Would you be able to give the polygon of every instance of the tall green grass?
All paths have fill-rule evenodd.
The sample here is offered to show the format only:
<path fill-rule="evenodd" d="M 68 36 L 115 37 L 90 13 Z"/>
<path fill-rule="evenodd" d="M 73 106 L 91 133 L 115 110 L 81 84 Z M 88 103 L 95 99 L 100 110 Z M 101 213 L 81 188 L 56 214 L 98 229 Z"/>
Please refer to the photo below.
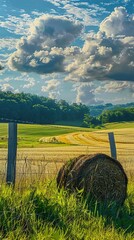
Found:
<path fill-rule="evenodd" d="M 88 205 L 81 197 L 77 198 L 73 195 L 68 196 L 66 192 L 62 191 L 58 192 L 55 181 L 48 181 L 43 184 L 38 184 L 38 187 L 34 186 L 33 188 L 21 192 L 21 190 L 14 190 L 10 187 L 2 186 L 0 189 L 0 239 L 17 240 L 27 240 L 31 239 L 40 240 L 65 240 L 63 239 L 72 240 L 116 240 L 130 240 L 134 239 L 134 188 L 133 184 L 129 184 L 128 195 L 124 205 L 118 209 L 114 206 L 105 207 L 105 206 L 90 202 Z"/>

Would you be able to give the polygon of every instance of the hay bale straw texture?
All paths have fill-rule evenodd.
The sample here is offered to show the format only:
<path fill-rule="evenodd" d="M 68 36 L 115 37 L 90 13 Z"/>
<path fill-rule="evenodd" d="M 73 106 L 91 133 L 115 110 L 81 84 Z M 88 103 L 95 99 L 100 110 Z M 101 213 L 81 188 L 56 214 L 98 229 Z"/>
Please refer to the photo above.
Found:
<path fill-rule="evenodd" d="M 114 202 L 122 205 L 126 197 L 127 191 L 127 184 L 128 180 L 123 168 L 119 161 L 112 158 L 105 154 L 96 154 L 94 155 L 80 155 L 79 157 L 75 158 L 70 161 L 65 163 L 59 171 L 57 178 L 57 185 L 59 189 L 62 188 L 69 190 L 71 192 L 76 192 L 83 189 L 83 196 L 90 196 L 94 199 L 98 201 L 109 202 Z"/>

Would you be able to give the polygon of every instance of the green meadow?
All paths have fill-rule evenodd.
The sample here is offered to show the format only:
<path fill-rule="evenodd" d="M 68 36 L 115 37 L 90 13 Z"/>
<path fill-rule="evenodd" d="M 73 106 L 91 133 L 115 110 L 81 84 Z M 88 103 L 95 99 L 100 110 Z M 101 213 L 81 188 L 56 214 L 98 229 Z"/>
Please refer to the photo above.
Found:
<path fill-rule="evenodd" d="M 134 122 L 116 122 L 114 123 L 108 123 L 104 125 L 104 128 L 107 129 L 117 129 L 130 128 L 134 128 Z"/>
<path fill-rule="evenodd" d="M 65 126 L 51 125 L 41 125 L 23 124 L 18 124 L 18 146 L 21 147 L 43 147 L 44 145 L 39 143 L 39 139 L 42 137 L 46 137 L 55 136 L 59 135 L 64 134 L 75 132 L 84 130 L 82 129 L 84 128 L 74 127 Z M 8 124 L 6 124 L 0 123 L 0 147 L 7 147 L 8 128 Z M 50 146 L 52 145 L 50 144 L 49 144 Z"/>
<path fill-rule="evenodd" d="M 121 123 L 114 123 L 106 124 L 98 129 L 96 128 L 87 128 L 71 126 L 51 125 L 42 125 L 22 124 L 18 124 L 18 147 L 43 147 L 47 145 L 48 146 L 55 146 L 54 144 L 48 143 L 41 143 L 40 144 L 39 139 L 43 137 L 48 137 L 57 136 L 59 135 L 83 131 L 85 132 L 88 131 L 92 131 L 113 129 L 133 128 L 134 128 L 134 122 L 123 122 Z M 8 129 L 8 124 L 0 123 L 0 148 L 4 148 L 7 147 Z M 57 145 L 60 146 L 60 144 Z"/>

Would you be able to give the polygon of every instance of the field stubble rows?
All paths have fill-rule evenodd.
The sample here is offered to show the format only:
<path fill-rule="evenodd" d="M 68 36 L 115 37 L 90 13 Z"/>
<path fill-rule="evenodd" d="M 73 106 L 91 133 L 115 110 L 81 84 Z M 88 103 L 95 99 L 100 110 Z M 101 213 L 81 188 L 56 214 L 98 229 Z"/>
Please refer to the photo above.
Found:
<path fill-rule="evenodd" d="M 44 137 L 39 139 L 39 141 L 46 142 L 46 147 L 42 148 L 18 148 L 17 157 L 17 176 L 18 182 L 21 178 L 21 180 L 28 178 L 30 182 L 35 179 L 39 179 L 50 176 L 54 176 L 58 172 L 59 168 L 63 165 L 64 162 L 82 154 L 87 154 L 104 153 L 110 155 L 110 150 L 108 138 L 108 130 L 104 131 L 88 132 L 81 132 L 64 134 L 54 137 L 55 143 L 53 147 L 47 147 L 47 143 L 53 141 L 53 137 Z M 116 142 L 117 150 L 117 157 L 123 166 L 128 176 L 132 180 L 134 180 L 134 129 L 114 129 L 115 138 Z M 6 171 L 7 153 L 7 148 L 0 148 L 0 173 L 2 177 L 3 181 L 4 181 Z M 59 142 L 61 144 L 58 146 Z M 64 143 L 69 145 L 64 145 Z"/>

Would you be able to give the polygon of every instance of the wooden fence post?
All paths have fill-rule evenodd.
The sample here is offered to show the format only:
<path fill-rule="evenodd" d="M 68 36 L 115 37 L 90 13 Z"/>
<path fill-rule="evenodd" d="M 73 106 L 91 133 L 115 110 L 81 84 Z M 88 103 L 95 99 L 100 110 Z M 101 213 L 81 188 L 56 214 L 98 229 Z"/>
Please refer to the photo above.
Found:
<path fill-rule="evenodd" d="M 116 145 L 115 141 L 114 134 L 113 132 L 112 132 L 110 132 L 108 133 L 110 146 L 111 153 L 111 157 L 114 157 L 112 158 L 117 159 Z"/>
<path fill-rule="evenodd" d="M 8 156 L 7 169 L 7 173 L 6 180 L 7 184 L 11 185 L 15 185 L 16 171 L 16 162 L 17 146 L 17 123 L 11 122 L 8 125 Z"/>

